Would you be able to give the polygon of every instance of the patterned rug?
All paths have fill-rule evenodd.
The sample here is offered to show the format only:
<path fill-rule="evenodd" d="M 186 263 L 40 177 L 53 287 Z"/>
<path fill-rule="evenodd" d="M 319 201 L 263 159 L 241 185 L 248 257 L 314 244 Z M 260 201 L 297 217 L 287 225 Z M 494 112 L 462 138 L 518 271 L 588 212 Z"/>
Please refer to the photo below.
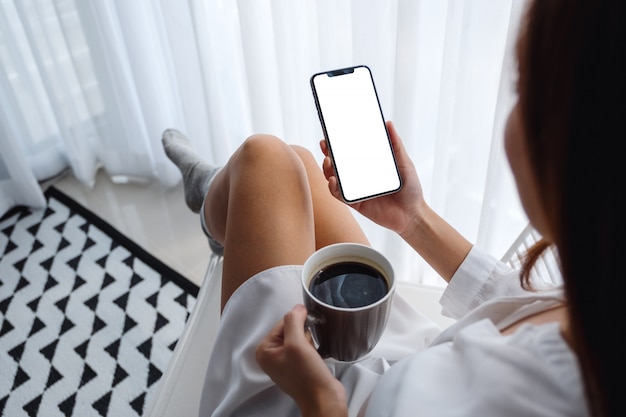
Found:
<path fill-rule="evenodd" d="M 28 416 L 114 416 L 118 417 L 141 416 L 168 362 L 196 299 L 198 287 L 153 257 L 97 216 L 52 186 L 46 190 L 48 206 L 44 209 L 15 208 L 0 219 L 0 415 L 13 417 Z"/>

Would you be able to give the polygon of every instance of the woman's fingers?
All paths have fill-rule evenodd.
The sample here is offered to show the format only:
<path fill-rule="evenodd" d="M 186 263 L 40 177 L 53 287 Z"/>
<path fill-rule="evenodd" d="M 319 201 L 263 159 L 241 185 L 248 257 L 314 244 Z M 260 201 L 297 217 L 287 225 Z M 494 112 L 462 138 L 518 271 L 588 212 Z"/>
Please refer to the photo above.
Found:
<path fill-rule="evenodd" d="M 320 148 L 322 152 L 325 156 L 328 156 L 328 151 L 327 144 L 325 139 L 322 139 L 319 144 L 320 144 Z"/>
<path fill-rule="evenodd" d="M 306 341 L 308 343 L 306 339 L 305 320 L 306 322 L 307 310 L 303 305 L 296 305 L 293 309 L 286 314 L 283 321 L 284 325 L 283 331 L 285 339 L 285 344 L 293 343 L 296 344 Z"/>

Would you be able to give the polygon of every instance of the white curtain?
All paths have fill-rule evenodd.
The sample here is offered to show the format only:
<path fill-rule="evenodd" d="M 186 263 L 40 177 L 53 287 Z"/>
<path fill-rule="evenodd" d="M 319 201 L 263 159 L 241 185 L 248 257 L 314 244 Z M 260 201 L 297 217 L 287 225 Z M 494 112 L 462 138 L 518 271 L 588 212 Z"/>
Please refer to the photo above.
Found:
<path fill-rule="evenodd" d="M 80 182 L 93 185 L 97 169 L 103 169 L 115 181 L 159 181 L 166 188 L 180 182 L 180 175 L 161 150 L 161 131 L 172 126 L 188 134 L 196 149 L 214 163 L 221 164 L 246 137 L 255 132 L 271 133 L 320 153 L 317 145 L 322 136 L 308 81 L 314 72 L 365 63 L 372 69 L 386 119 L 393 120 L 415 162 L 429 203 L 464 235 L 499 257 L 527 221 L 520 207 L 502 147 L 503 124 L 514 99 L 513 46 L 525 0 L 243 0 L 0 0 L 0 214 L 15 204 L 42 206 L 43 198 L 37 183 L 69 167 Z M 358 217 L 375 246 L 393 260 L 401 280 L 440 285 L 442 281 L 399 238 Z"/>

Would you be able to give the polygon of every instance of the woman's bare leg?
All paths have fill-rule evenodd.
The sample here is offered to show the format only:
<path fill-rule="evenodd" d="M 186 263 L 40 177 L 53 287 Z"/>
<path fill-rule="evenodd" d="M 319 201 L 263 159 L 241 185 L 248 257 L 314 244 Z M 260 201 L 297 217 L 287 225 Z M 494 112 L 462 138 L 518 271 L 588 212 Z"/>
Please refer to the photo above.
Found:
<path fill-rule="evenodd" d="M 291 145 L 292 149 L 296 152 L 302 161 L 306 170 L 313 201 L 315 232 L 316 249 L 338 242 L 351 242 L 370 245 L 368 240 L 349 207 L 332 196 L 328 189 L 328 183 L 320 168 L 320 164 L 309 150 L 301 146 Z"/>
<path fill-rule="evenodd" d="M 205 198 L 205 222 L 212 236 L 224 245 L 224 260 L 222 278 L 222 308 L 235 290 L 250 277 L 266 269 L 281 265 L 302 264 L 315 249 L 315 240 L 312 201 L 305 170 L 301 161 L 288 145 L 279 139 L 268 135 L 257 135 L 248 138 L 232 156 L 214 180 Z"/>
<path fill-rule="evenodd" d="M 219 172 L 205 198 L 205 221 L 213 237 L 225 247 L 222 281 L 222 308 L 235 290 L 252 275 L 274 266 L 303 263 L 314 250 L 332 243 L 345 242 L 370 244 L 347 205 L 335 199 L 328 190 L 327 182 L 316 160 L 307 149 L 297 146 L 289 146 L 279 139 L 266 135 L 258 135 L 250 138 L 235 152 L 223 170 Z"/>
<path fill-rule="evenodd" d="M 312 154 L 302 147 L 290 146 L 274 136 L 256 135 L 247 139 L 221 170 L 217 171 L 200 163 L 202 161 L 187 144 L 187 149 L 178 144 L 174 152 L 165 145 L 167 154 L 183 171 L 186 189 L 187 204 L 195 206 L 203 203 L 197 201 L 198 190 L 186 185 L 194 183 L 206 188 L 210 182 L 196 177 L 211 177 L 210 188 L 201 190 L 204 195 L 204 219 L 212 238 L 224 246 L 224 261 L 222 277 L 222 308 L 236 289 L 254 274 L 275 266 L 294 264 L 302 264 L 315 249 L 332 243 L 349 241 L 369 244 L 348 207 L 330 195 L 326 180 Z M 190 166 L 198 167 L 195 172 L 186 174 Z"/>

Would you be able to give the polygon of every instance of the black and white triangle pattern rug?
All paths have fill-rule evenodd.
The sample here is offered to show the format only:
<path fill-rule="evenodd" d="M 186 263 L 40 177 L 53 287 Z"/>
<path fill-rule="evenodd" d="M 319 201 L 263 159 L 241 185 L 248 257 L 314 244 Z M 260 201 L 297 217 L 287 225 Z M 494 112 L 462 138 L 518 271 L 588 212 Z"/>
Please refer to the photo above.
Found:
<path fill-rule="evenodd" d="M 13 417 L 28 416 L 113 416 L 118 417 L 141 416 L 170 358 L 197 297 L 198 287 L 143 250 L 104 221 L 52 186 L 45 191 L 48 203 L 45 209 L 14 208 L 0 219 L 0 415 Z"/>

